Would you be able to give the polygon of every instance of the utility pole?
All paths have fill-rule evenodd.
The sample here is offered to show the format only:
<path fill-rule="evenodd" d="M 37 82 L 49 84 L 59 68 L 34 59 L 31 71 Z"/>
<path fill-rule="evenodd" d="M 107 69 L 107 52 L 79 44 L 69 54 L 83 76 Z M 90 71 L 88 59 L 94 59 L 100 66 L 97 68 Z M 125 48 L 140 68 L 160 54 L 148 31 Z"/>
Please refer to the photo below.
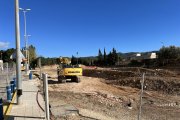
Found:
<path fill-rule="evenodd" d="M 20 50 L 20 33 L 19 18 L 19 0 L 15 0 L 15 28 L 16 44 L 16 71 L 17 87 L 17 103 L 18 105 L 21 104 L 22 87 L 21 72 L 21 68 L 20 70 L 21 65 Z"/>
<path fill-rule="evenodd" d="M 28 39 L 27 33 L 26 20 L 26 12 L 31 10 L 32 9 L 27 9 L 19 8 L 19 10 L 22 10 L 24 14 L 24 33 L 25 47 L 25 57 L 26 59 L 25 64 L 26 70 L 25 68 L 27 74 L 28 72 L 28 67 L 29 69 L 27 62 L 28 58 L 26 57 L 28 57 L 27 48 L 27 37 Z"/>
<path fill-rule="evenodd" d="M 27 35 L 26 38 L 27 36 L 26 41 L 27 48 L 26 46 L 27 49 L 26 50 L 27 55 L 26 53 L 27 57 L 27 74 L 29 74 L 28 70 L 29 72 L 29 65 L 30 67 L 29 60 L 29 52 L 28 39 L 31 35 Z"/>

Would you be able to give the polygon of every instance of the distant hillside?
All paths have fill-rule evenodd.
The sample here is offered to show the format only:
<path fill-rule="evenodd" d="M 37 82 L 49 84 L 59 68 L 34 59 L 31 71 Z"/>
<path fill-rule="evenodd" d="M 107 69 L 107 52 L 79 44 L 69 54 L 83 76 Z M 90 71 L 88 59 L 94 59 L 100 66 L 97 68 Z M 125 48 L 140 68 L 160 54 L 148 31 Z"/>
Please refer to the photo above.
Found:
<path fill-rule="evenodd" d="M 121 52 L 117 54 L 120 56 L 124 59 L 131 57 L 137 54 L 138 53 L 143 54 L 141 55 L 145 55 L 151 53 L 158 53 L 158 51 L 150 51 L 146 52 L 135 52 L 121 53 Z"/>
<path fill-rule="evenodd" d="M 125 58 L 131 57 L 132 56 L 140 52 L 129 52 L 127 53 L 118 53 L 119 56 L 124 59 Z"/>
<path fill-rule="evenodd" d="M 158 53 L 158 51 L 149 51 L 147 52 L 133 52 L 123 53 L 119 52 L 118 54 L 121 58 L 125 59 L 126 58 L 131 57 L 138 53 L 141 53 L 143 55 L 150 53 L 155 53 L 153 52 Z M 85 57 L 81 57 L 79 58 L 86 59 L 97 60 L 97 56 L 89 56 Z"/>
<path fill-rule="evenodd" d="M 97 56 L 89 56 L 85 57 L 81 57 L 79 58 L 85 59 L 89 59 L 96 60 L 97 58 Z"/>

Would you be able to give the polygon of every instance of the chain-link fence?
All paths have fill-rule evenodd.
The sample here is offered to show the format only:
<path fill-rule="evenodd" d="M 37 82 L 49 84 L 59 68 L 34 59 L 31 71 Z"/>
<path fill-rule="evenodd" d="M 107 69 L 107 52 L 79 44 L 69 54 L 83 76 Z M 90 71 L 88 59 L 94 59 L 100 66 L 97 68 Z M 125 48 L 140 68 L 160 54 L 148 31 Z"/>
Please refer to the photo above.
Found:
<path fill-rule="evenodd" d="M 15 68 L 16 70 L 15 63 L 3 63 L 0 67 L 0 98 L 2 98 L 5 102 L 7 99 L 7 94 L 6 90 L 7 92 L 6 87 L 9 86 L 10 86 L 10 81 L 14 79 L 12 78 L 15 78 L 16 72 Z"/>

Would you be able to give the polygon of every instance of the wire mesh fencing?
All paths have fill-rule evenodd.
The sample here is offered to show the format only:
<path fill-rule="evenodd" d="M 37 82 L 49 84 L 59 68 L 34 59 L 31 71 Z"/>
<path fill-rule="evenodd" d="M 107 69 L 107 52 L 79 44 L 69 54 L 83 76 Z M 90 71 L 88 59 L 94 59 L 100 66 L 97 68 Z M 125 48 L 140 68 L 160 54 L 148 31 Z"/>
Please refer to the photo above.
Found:
<path fill-rule="evenodd" d="M 7 100 L 7 91 L 6 87 L 11 85 L 10 84 L 10 83 L 13 79 L 14 77 L 15 79 L 16 72 L 15 63 L 2 63 L 4 64 L 0 66 L 0 98 L 2 98 L 4 102 L 5 101 Z"/>

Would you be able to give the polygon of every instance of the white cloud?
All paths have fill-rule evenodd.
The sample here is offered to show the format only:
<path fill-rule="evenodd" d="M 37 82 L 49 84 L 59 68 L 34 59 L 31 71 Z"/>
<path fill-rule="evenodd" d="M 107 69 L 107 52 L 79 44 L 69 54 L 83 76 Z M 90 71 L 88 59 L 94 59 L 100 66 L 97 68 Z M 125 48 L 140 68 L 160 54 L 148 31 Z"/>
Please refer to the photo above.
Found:
<path fill-rule="evenodd" d="M 0 42 L 0 49 L 8 48 L 9 46 L 9 42 Z"/>

